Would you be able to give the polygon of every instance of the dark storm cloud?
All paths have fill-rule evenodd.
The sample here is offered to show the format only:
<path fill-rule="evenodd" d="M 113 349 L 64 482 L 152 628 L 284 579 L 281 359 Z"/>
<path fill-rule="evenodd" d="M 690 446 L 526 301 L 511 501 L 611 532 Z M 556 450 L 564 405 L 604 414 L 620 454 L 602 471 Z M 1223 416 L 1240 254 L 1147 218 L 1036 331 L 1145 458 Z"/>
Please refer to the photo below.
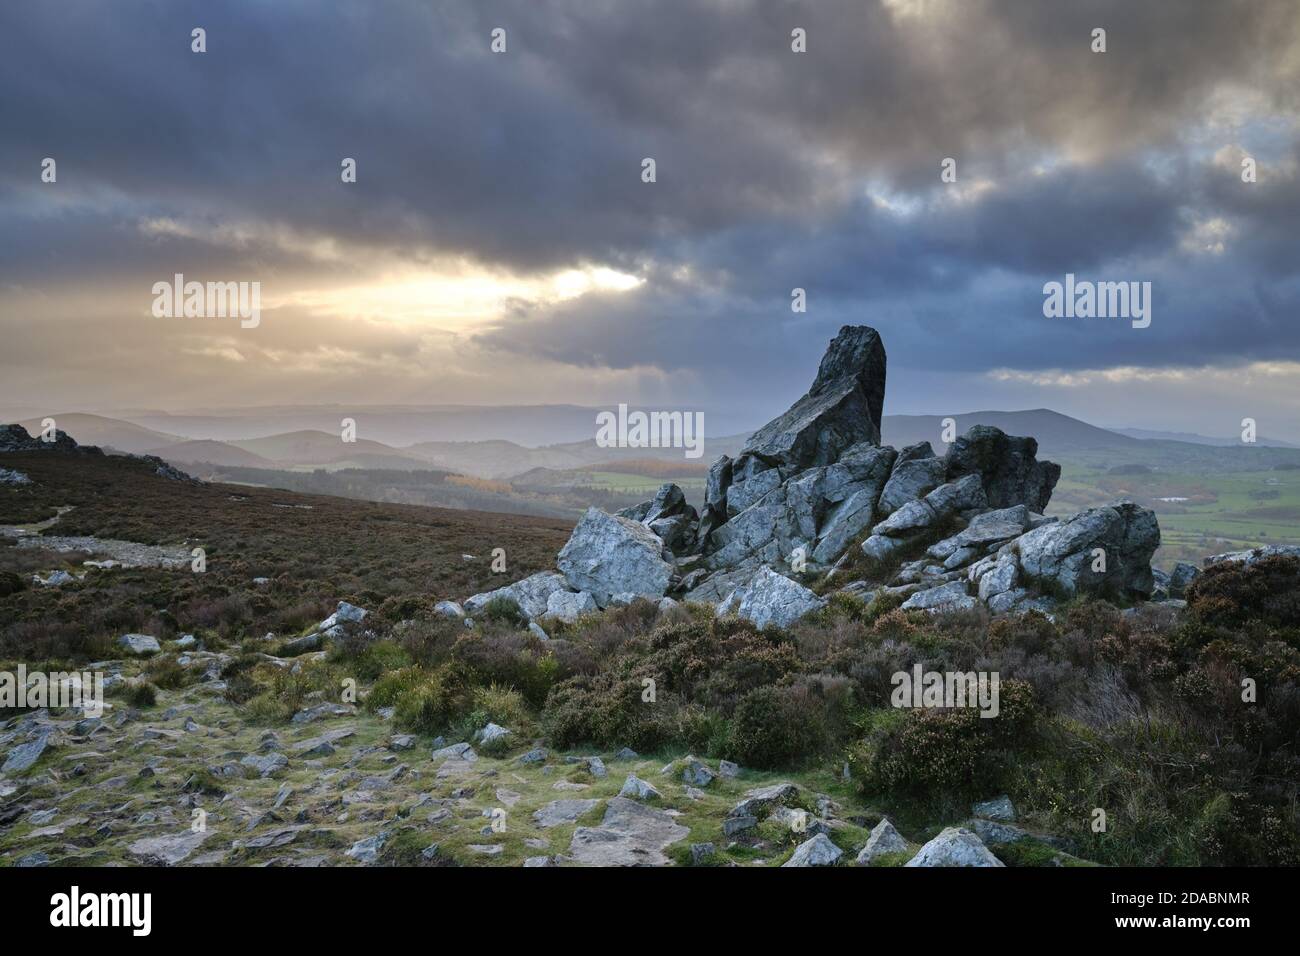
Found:
<path fill-rule="evenodd" d="M 475 340 L 487 352 L 614 369 L 650 366 L 723 380 L 738 365 L 784 381 L 804 381 L 808 364 L 841 322 L 871 322 L 885 331 L 891 355 L 902 364 L 968 371 L 1300 358 L 1297 268 L 1300 7 L 1291 0 L 1054 3 L 1026 0 L 609 3 L 595 0 L 337 3 L 85 2 L 7 6 L 0 13 L 0 218 L 0 284 L 53 291 L 57 283 L 164 275 L 198 261 L 277 274 L 333 276 L 376 258 L 420 263 L 449 253 L 518 272 L 603 264 L 648 277 L 639 291 L 516 310 Z M 1070 271 L 1095 278 L 1152 279 L 1158 294 L 1154 325 L 1138 336 L 1122 325 L 1051 323 L 1040 315 L 1042 283 Z M 1259 182 L 1247 187 L 1213 152 L 1246 139 L 1255 120 L 1271 124 Z M 1208 146 L 1195 136 L 1225 96 L 1246 96 L 1246 121 L 1228 123 Z M 1219 253 L 1189 250 L 1186 238 L 1218 218 L 1231 230 Z M 62 205 L 51 207 L 35 178 L 42 156 L 58 157 Z M 247 241 L 208 243 L 201 232 L 228 223 L 257 227 Z M 172 219 L 200 231 L 195 238 L 158 237 L 140 223 Z M 940 159 L 958 159 L 960 202 L 938 182 Z M 357 157 L 361 181 L 353 188 L 338 184 L 340 158 Z M 317 262 L 309 240 L 333 240 L 342 258 Z M 810 313 L 789 313 L 793 286 L 808 288 Z M 506 27 L 509 53 L 488 53 L 488 33 Z M 209 53 L 189 52 L 189 30 L 206 27 Z M 1088 51 L 1092 27 L 1108 29 L 1108 53 Z M 809 53 L 790 53 L 790 29 L 807 29 Z M 659 182 L 639 182 L 641 157 L 657 159 Z"/>

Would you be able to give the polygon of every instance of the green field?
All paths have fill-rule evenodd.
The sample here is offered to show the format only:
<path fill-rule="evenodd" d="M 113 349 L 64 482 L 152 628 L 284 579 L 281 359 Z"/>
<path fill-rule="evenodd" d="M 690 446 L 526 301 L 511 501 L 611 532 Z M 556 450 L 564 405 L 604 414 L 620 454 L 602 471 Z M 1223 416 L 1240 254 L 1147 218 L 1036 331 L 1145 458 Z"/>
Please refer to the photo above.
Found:
<path fill-rule="evenodd" d="M 1220 474 L 1156 470 L 1143 474 L 1114 475 L 1090 465 L 1066 464 L 1047 512 L 1060 515 L 1126 497 L 1156 511 L 1162 532 L 1162 543 L 1154 562 L 1165 569 L 1181 559 L 1199 564 L 1202 558 L 1211 554 L 1268 544 L 1300 544 L 1300 470 L 1233 471 Z M 1186 498 L 1186 501 L 1166 501 L 1165 498 Z"/>
<path fill-rule="evenodd" d="M 663 477 L 647 476 L 616 472 L 594 471 L 585 473 L 589 480 L 584 482 L 585 486 L 603 490 L 642 495 L 649 498 L 666 482 L 670 481 L 678 485 L 692 502 L 703 498 L 705 480 L 697 476 L 681 477 Z"/>

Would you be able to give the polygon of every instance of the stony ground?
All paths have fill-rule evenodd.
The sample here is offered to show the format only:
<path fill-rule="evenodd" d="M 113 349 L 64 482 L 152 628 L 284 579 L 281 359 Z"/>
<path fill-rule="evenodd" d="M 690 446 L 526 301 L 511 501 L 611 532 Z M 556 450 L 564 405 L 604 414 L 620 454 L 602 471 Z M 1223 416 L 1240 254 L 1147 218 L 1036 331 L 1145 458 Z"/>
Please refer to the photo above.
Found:
<path fill-rule="evenodd" d="M 137 710 L 116 699 L 100 719 L 35 710 L 0 724 L 0 754 L 43 739 L 47 745 L 30 767 L 0 775 L 0 865 L 489 865 L 782 865 L 803 844 L 850 866 L 883 815 L 855 797 L 852 786 L 830 771 L 792 776 L 755 773 L 699 763 L 684 755 L 550 753 L 535 742 L 502 740 L 485 748 L 397 733 L 386 716 L 339 703 L 315 702 L 278 726 L 249 721 L 224 699 L 222 681 L 210 680 L 160 694 L 154 706 Z M 993 848 L 1011 863 L 1076 863 L 1067 855 L 1005 827 L 1018 843 Z M 908 834 L 907 852 L 885 853 L 875 865 L 900 865 L 941 828 L 937 825 Z M 133 674 L 136 662 L 99 662 L 111 673 Z M 215 655 L 181 655 L 191 667 L 210 667 Z"/>

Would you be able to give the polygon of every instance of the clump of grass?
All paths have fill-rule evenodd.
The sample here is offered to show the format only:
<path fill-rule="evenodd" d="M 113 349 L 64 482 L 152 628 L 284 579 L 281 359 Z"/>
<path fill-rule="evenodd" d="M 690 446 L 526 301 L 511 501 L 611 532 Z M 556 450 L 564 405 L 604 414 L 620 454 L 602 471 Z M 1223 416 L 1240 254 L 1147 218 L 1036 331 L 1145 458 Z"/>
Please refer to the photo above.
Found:
<path fill-rule="evenodd" d="M 189 685 L 194 679 L 189 670 L 179 664 L 173 655 L 156 656 L 145 665 L 144 672 L 150 682 L 160 689 L 177 690 Z"/>
<path fill-rule="evenodd" d="M 496 597 L 486 603 L 480 615 L 484 620 L 492 623 L 505 625 L 517 629 L 522 629 L 527 627 L 529 620 L 515 600 L 505 597 Z"/>
<path fill-rule="evenodd" d="M 466 686 L 463 673 L 457 667 L 445 666 L 429 669 L 415 665 L 386 674 L 377 681 L 366 699 L 366 707 L 372 711 L 387 707 L 395 708 L 394 723 L 402 730 L 433 735 L 442 731 L 468 712 L 472 701 L 471 689 Z"/>
<path fill-rule="evenodd" d="M 142 709 L 150 708 L 156 705 L 157 701 L 158 688 L 152 683 L 137 680 L 130 681 L 126 684 L 122 693 L 123 698 L 130 706 Z"/>

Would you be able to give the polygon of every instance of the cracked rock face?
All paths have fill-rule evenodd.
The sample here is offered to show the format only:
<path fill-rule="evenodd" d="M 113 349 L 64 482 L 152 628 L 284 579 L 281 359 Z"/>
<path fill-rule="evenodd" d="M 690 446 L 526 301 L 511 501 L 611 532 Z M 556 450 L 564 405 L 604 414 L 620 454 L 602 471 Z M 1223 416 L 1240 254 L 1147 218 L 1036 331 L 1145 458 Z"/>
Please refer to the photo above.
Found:
<path fill-rule="evenodd" d="M 586 512 L 557 558 L 557 565 L 568 585 L 576 591 L 589 591 L 598 605 L 606 606 L 615 594 L 630 594 L 657 599 L 664 596 L 676 568 L 663 557 L 664 543 L 648 527 L 627 518 L 607 514 L 593 507 Z"/>
<path fill-rule="evenodd" d="M 1107 593 L 1144 598 L 1150 595 L 1154 583 L 1149 561 L 1160 542 L 1160 532 L 1154 513 L 1131 502 L 1121 502 L 1114 505 L 1088 509 L 1062 522 L 1044 525 L 1019 537 L 1017 546 L 1020 566 L 1029 581 L 1051 581 L 1053 588 L 1068 596 L 1080 593 Z"/>
<path fill-rule="evenodd" d="M 1026 505 L 1030 510 L 1041 513 L 1046 508 L 1061 471 L 1058 464 L 1036 460 L 1037 442 L 1033 437 L 1013 437 L 992 426 L 976 425 L 949 447 L 945 460 L 948 481 L 971 473 L 980 475 L 990 508 L 1006 508 L 1018 504 Z"/>
<path fill-rule="evenodd" d="M 750 621 L 760 628 L 771 624 L 786 628 L 807 614 L 824 607 L 827 601 L 796 582 L 765 567 L 760 569 L 745 587 L 738 590 L 719 607 L 734 610 L 737 615 Z"/>

